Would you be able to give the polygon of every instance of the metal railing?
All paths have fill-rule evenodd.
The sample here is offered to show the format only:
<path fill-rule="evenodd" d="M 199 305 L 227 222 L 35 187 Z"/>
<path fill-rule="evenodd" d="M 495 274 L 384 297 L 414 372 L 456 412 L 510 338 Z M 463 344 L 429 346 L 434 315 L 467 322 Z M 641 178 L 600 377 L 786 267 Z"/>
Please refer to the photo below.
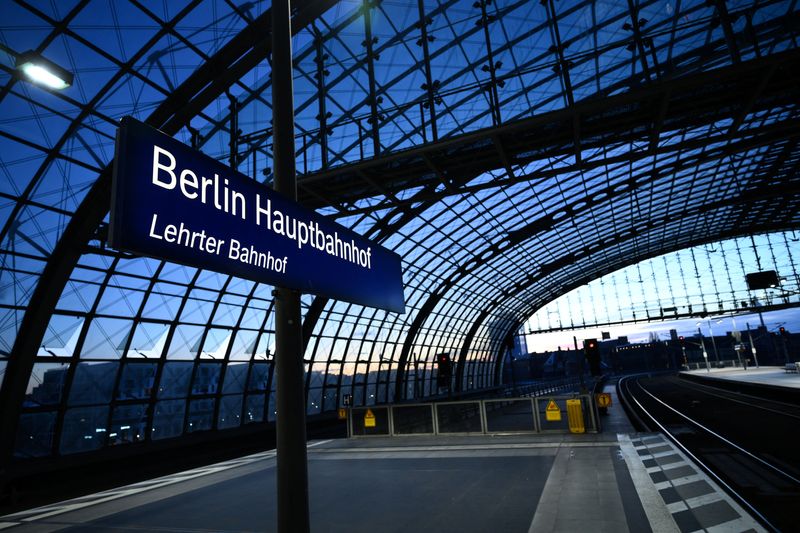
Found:
<path fill-rule="evenodd" d="M 596 433 L 600 431 L 599 419 L 595 403 L 591 394 L 559 395 L 429 403 L 421 404 L 402 404 L 349 408 L 347 425 L 349 437 L 435 435 L 520 434 L 536 433 L 569 433 L 580 417 L 580 424 L 588 433 Z M 573 408 L 568 417 L 568 400 L 580 400 L 579 412 Z"/>
<path fill-rule="evenodd" d="M 526 397 L 550 395 L 559 393 L 564 394 L 579 390 L 581 386 L 591 386 L 594 379 L 584 375 L 583 379 L 579 376 L 565 376 L 555 378 L 539 379 L 531 382 L 515 383 L 506 388 L 506 396 L 518 397 L 522 396 Z"/>

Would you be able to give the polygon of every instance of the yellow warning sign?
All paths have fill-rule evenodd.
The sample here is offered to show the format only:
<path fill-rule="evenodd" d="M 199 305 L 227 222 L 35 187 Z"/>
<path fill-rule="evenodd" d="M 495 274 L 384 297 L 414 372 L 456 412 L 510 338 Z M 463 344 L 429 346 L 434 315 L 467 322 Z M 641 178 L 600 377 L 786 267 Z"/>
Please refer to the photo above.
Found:
<path fill-rule="evenodd" d="M 376 421 L 375 416 L 371 410 L 368 408 L 364 416 L 364 428 L 372 428 L 376 427 Z"/>
<path fill-rule="evenodd" d="M 338 418 L 339 420 L 343 420 L 347 419 L 347 409 L 345 408 L 339 408 L 338 411 Z"/>
<path fill-rule="evenodd" d="M 548 403 L 546 409 L 546 420 L 550 422 L 555 421 L 561 421 L 561 411 L 555 401 L 551 399 Z"/>
<path fill-rule="evenodd" d="M 611 395 L 608 393 L 598 393 L 596 396 L 596 400 L 597 406 L 601 408 L 605 408 L 610 406 L 612 402 Z"/>

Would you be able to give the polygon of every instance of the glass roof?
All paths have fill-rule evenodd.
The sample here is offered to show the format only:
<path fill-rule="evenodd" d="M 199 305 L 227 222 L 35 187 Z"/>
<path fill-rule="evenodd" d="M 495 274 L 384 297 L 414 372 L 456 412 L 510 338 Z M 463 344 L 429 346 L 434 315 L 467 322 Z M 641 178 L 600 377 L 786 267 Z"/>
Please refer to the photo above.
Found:
<path fill-rule="evenodd" d="M 526 324 L 529 335 L 544 334 L 567 330 L 608 328 L 639 322 L 667 322 L 661 327 L 693 326 L 698 319 L 770 312 L 797 307 L 800 300 L 800 276 L 798 272 L 800 249 L 798 233 L 793 231 L 730 239 L 677 251 L 637 263 L 594 280 L 548 303 L 531 316 Z M 747 282 L 747 274 L 774 271 L 778 282 L 773 286 L 751 291 Z M 530 344 L 536 344 L 536 337 L 528 337 Z M 571 341 L 571 332 L 561 336 Z M 795 321 L 800 320 L 795 308 Z M 792 322 L 790 329 L 795 330 L 797 326 Z"/>
<path fill-rule="evenodd" d="M 534 311 L 570 290 L 617 269 L 668 252 L 739 235 L 798 227 L 798 7 L 796 1 L 430 1 L 354 1 L 299 0 L 293 7 L 297 169 L 301 201 L 402 255 L 407 313 L 402 316 L 304 295 L 309 413 L 333 409 L 344 389 L 355 391 L 359 402 L 370 403 L 417 395 L 414 379 L 424 379 L 430 395 L 434 354 L 446 351 L 459 360 L 459 387 L 474 388 L 493 384 L 505 344 Z M 17 358 L 26 376 L 47 359 L 70 365 L 66 389 L 84 360 L 118 365 L 116 391 L 130 363 L 157 362 L 153 381 L 191 361 L 187 383 L 198 383 L 206 364 L 244 365 L 251 377 L 270 364 L 274 345 L 271 287 L 219 274 L 121 253 L 106 246 L 110 174 L 117 120 L 130 114 L 269 185 L 272 177 L 268 1 L 30 1 L 3 2 L 0 32 L 0 280 L 0 371 Z M 265 380 L 250 397 L 246 389 L 190 388 L 167 401 L 182 400 L 185 425 L 213 397 L 217 415 L 227 394 L 238 395 L 242 421 L 258 402 L 271 416 L 270 387 Z M 62 92 L 47 90 L 22 79 L 14 67 L 17 56 L 31 49 L 75 74 L 73 85 Z M 155 387 L 146 401 L 151 426 L 164 399 Z M 422 376 L 408 373 L 411 361 L 430 370 Z M 67 390 L 57 402 L 71 402 Z M 215 429 L 230 422 L 210 421 Z"/>

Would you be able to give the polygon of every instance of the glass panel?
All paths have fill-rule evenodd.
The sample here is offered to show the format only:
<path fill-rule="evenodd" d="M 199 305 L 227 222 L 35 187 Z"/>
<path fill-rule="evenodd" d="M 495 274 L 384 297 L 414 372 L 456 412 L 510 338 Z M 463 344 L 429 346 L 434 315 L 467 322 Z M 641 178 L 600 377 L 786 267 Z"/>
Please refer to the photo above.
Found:
<path fill-rule="evenodd" d="M 168 401 L 160 401 L 156 404 L 151 431 L 151 439 L 156 440 L 177 436 L 183 434 L 183 427 L 185 404 L 185 400 L 170 400 Z"/>
<path fill-rule="evenodd" d="M 433 411 L 431 405 L 415 406 L 404 406 L 396 405 L 392 410 L 394 429 L 394 434 L 433 434 Z"/>
<path fill-rule="evenodd" d="M 247 379 L 248 363 L 229 363 L 226 369 L 223 388 L 223 394 L 242 393 Z"/>
<path fill-rule="evenodd" d="M 256 344 L 258 332 L 250 330 L 240 330 L 237 334 L 229 355 L 229 360 L 249 360 L 252 356 L 256 349 Z"/>
<path fill-rule="evenodd" d="M 150 397 L 154 381 L 157 368 L 157 363 L 125 363 L 122 371 L 122 375 L 117 392 L 117 399 L 142 399 Z"/>
<path fill-rule="evenodd" d="M 107 318 L 97 318 L 91 324 L 85 340 L 81 354 L 82 359 L 116 359 L 122 356 L 133 321 Z"/>
<path fill-rule="evenodd" d="M 232 330 L 226 329 L 219 329 L 213 328 L 208 331 L 203 344 L 203 348 L 200 353 L 200 357 L 208 359 L 221 360 L 225 359 L 229 342 L 230 342 L 232 334 Z"/>
<path fill-rule="evenodd" d="M 566 399 L 558 398 L 544 398 L 535 398 L 538 417 L 542 431 L 546 431 L 553 430 L 566 433 L 569 429 L 566 405 Z M 558 409 L 557 412 L 554 408 L 551 412 L 552 414 L 549 421 L 547 414 L 547 408 L 552 400 Z"/>
<path fill-rule="evenodd" d="M 193 368 L 193 363 L 187 362 L 172 362 L 165 363 L 160 381 L 158 393 L 158 398 L 181 398 L 187 395 L 189 384 Z"/>
<path fill-rule="evenodd" d="M 376 399 L 377 403 L 385 403 L 386 401 L 387 386 L 385 382 L 378 382 L 377 386 L 376 395 Z"/>
<path fill-rule="evenodd" d="M 307 410 L 307 414 L 316 414 L 320 412 L 321 406 L 321 400 L 322 392 L 321 388 L 314 388 L 309 390 L 308 397 Z"/>
<path fill-rule="evenodd" d="M 268 414 L 268 421 L 275 421 L 276 417 L 276 396 L 274 391 L 269 393 Z"/>
<path fill-rule="evenodd" d="M 367 387 L 367 392 L 366 405 L 374 405 L 376 402 L 376 387 L 375 383 L 369 383 Z"/>
<path fill-rule="evenodd" d="M 120 316 L 131 316 L 135 315 L 140 306 L 144 293 L 140 290 L 134 289 L 141 289 L 143 284 L 141 280 L 124 276 L 114 276 L 109 280 L 109 284 L 105 289 L 96 310 L 97 314 L 104 314 Z"/>
<path fill-rule="evenodd" d="M 351 410 L 352 420 L 352 434 L 357 436 L 376 435 L 389 435 L 388 408 L 384 407 L 379 408 L 373 407 L 371 408 L 354 408 Z"/>
<path fill-rule="evenodd" d="M 263 363 L 255 363 L 252 367 L 249 378 L 248 391 L 261 391 L 266 390 L 268 384 L 269 372 L 271 365 Z"/>
<path fill-rule="evenodd" d="M 196 288 L 191 291 L 180 317 L 181 322 L 186 322 L 190 323 L 203 324 L 207 323 L 211 313 L 216 295 L 214 292 Z"/>
<path fill-rule="evenodd" d="M 41 345 L 38 355 L 43 356 L 49 356 L 72 357 L 84 320 L 82 317 L 77 317 L 54 314 L 51 318 Z"/>
<path fill-rule="evenodd" d="M 469 432 L 478 433 L 482 432 L 482 426 L 480 412 L 480 404 L 477 402 L 436 404 L 437 413 L 438 429 L 440 433 L 462 433 Z"/>
<path fill-rule="evenodd" d="M 212 425 L 215 403 L 214 399 L 201 399 L 199 400 L 192 400 L 189 405 L 188 433 L 212 429 Z"/>
<path fill-rule="evenodd" d="M 65 311 L 77 311 L 81 313 L 88 312 L 91 304 L 89 303 L 94 301 L 99 290 L 98 284 L 69 281 L 65 287 L 60 297 L 57 305 L 57 309 Z"/>
<path fill-rule="evenodd" d="M 132 358 L 160 359 L 169 331 L 168 324 L 143 322 L 137 326 L 126 357 Z"/>
<path fill-rule="evenodd" d="M 218 429 L 223 429 L 241 426 L 241 415 L 243 395 L 234 395 L 232 396 L 224 396 L 221 400 L 218 422 Z"/>
<path fill-rule="evenodd" d="M 70 409 L 65 413 L 60 445 L 60 453 L 65 454 L 84 452 L 98 449 L 104 445 L 107 431 L 108 406 L 97 406 Z"/>
<path fill-rule="evenodd" d="M 353 405 L 364 405 L 364 389 L 363 385 L 359 386 L 360 385 L 355 385 L 353 389 Z"/>
<path fill-rule="evenodd" d="M 171 341 L 167 356 L 168 359 L 194 359 L 199 351 L 199 346 L 204 328 L 199 326 L 180 325 L 176 329 Z"/>
<path fill-rule="evenodd" d="M 35 363 L 29 381 L 23 406 L 28 407 L 44 405 L 54 405 L 60 402 L 63 390 L 64 380 L 69 366 L 68 363 Z"/>
<path fill-rule="evenodd" d="M 69 405 L 105 404 L 110 401 L 119 364 L 115 362 L 92 363 L 82 362 L 76 368 L 69 394 Z"/>
<path fill-rule="evenodd" d="M 329 411 L 336 410 L 338 406 L 337 403 L 337 398 L 338 396 L 337 391 L 334 387 L 330 387 L 325 389 L 323 400 L 323 411 Z"/>
<path fill-rule="evenodd" d="M 0 388 L 2 387 L 5 375 L 6 367 L 8 362 L 4 359 L 0 359 Z"/>
<path fill-rule="evenodd" d="M 246 402 L 244 423 L 262 422 L 264 420 L 265 404 L 265 394 L 252 394 L 247 396 Z"/>
<path fill-rule="evenodd" d="M 485 401 L 487 432 L 501 432 L 536 431 L 532 403 L 530 399 L 524 400 L 511 400 Z"/>
<path fill-rule="evenodd" d="M 195 373 L 191 391 L 193 395 L 213 394 L 217 392 L 222 365 L 219 363 L 202 363 L 197 366 Z"/>
<path fill-rule="evenodd" d="M 322 363 L 316 363 L 311 366 L 311 369 L 307 376 L 309 380 L 309 388 L 318 388 L 322 387 L 324 374 L 326 370 L 326 364 Z"/>
<path fill-rule="evenodd" d="M 19 458 L 48 456 L 52 454 L 53 435 L 53 431 L 56 418 L 56 412 L 44 412 L 40 413 L 28 413 L 22 414 L 19 418 L 18 426 L 15 445 L 14 456 Z"/>
<path fill-rule="evenodd" d="M 163 283 L 157 283 L 147 300 L 143 312 L 143 317 L 154 319 L 173 320 L 177 314 L 179 309 L 180 301 L 179 297 L 173 295 L 179 288 L 171 284 Z"/>
<path fill-rule="evenodd" d="M 146 435 L 147 413 L 147 404 L 118 405 L 113 412 L 111 425 L 109 433 L 109 445 L 115 445 L 143 441 Z"/>

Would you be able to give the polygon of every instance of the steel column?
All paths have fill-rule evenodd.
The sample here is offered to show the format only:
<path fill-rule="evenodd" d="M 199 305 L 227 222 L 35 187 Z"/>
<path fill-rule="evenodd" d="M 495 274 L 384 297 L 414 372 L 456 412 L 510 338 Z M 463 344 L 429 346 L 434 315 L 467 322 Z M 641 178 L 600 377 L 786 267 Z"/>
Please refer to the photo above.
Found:
<path fill-rule="evenodd" d="M 305 418 L 306 414 L 303 381 L 303 348 L 300 293 L 286 288 L 275 288 L 276 362 L 277 379 L 276 396 L 277 411 L 276 422 L 277 444 L 277 513 L 278 531 L 284 533 L 310 531 Z M 272 99 L 273 121 L 274 189 L 293 201 L 297 196 L 295 166 L 292 43 L 291 20 L 289 0 L 278 0 L 272 2 Z"/>

